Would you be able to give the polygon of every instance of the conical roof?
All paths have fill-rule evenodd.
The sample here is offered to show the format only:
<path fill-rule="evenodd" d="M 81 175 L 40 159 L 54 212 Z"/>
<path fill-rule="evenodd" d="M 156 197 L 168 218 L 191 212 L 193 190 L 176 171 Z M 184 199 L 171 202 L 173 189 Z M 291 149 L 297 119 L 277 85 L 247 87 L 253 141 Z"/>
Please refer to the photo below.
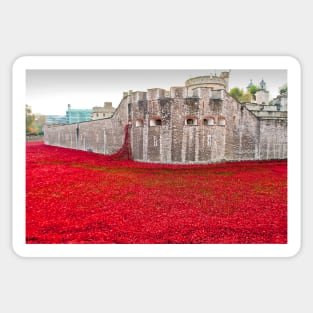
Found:
<path fill-rule="evenodd" d="M 248 89 L 253 86 L 254 86 L 254 85 L 251 79 L 250 78 L 250 82 L 246 88 Z"/>

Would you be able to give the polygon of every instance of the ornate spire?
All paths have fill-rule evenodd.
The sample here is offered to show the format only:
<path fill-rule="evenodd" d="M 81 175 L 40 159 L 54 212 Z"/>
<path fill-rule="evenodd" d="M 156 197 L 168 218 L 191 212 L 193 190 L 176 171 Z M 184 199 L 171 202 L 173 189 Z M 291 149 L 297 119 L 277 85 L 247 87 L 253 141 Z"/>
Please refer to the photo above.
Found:
<path fill-rule="evenodd" d="M 264 80 L 263 79 L 262 77 L 262 81 L 260 83 L 261 90 L 266 90 L 266 84 Z"/>

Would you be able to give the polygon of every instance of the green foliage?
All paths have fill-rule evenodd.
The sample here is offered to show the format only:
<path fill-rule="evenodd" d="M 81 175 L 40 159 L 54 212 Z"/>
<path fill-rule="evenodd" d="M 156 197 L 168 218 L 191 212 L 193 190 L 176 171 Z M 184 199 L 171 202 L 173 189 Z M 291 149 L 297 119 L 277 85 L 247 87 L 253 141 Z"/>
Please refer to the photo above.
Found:
<path fill-rule="evenodd" d="M 260 90 L 260 87 L 253 85 L 248 89 L 249 92 L 252 96 L 255 101 L 256 99 L 256 95 L 255 97 L 256 92 Z"/>
<path fill-rule="evenodd" d="M 235 87 L 230 90 L 229 94 L 239 102 L 243 103 L 246 102 L 251 102 L 253 97 L 253 96 L 250 92 L 244 93 L 243 89 L 239 89 L 238 87 Z"/>
<path fill-rule="evenodd" d="M 229 91 L 229 94 L 238 101 L 241 102 L 241 99 L 244 93 L 243 90 L 238 88 L 239 87 L 235 87 L 233 88 Z"/>
<path fill-rule="evenodd" d="M 26 104 L 25 110 L 26 120 L 26 135 L 41 135 L 43 134 L 43 130 L 42 130 L 44 123 L 45 125 L 46 120 L 45 116 L 39 114 L 37 115 L 33 114 L 32 111 L 31 107 Z"/>
<path fill-rule="evenodd" d="M 32 111 L 31 107 L 26 104 L 25 110 L 26 118 L 26 134 L 31 133 L 32 133 L 32 125 L 35 119 L 35 117 L 32 113 Z"/>
<path fill-rule="evenodd" d="M 286 83 L 285 85 L 284 85 L 281 87 L 280 87 L 279 91 L 281 95 L 284 94 L 288 93 L 288 87 Z"/>
<path fill-rule="evenodd" d="M 248 92 L 248 93 L 243 94 L 241 98 L 240 97 L 240 102 L 245 103 L 251 103 L 252 101 L 253 96 L 252 94 Z"/>

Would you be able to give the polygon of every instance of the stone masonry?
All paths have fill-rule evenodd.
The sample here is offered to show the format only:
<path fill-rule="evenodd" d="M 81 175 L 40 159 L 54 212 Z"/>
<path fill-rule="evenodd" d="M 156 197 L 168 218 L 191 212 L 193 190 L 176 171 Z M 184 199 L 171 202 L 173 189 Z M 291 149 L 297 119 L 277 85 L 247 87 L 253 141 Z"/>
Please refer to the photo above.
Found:
<path fill-rule="evenodd" d="M 227 93 L 229 73 L 224 71 L 220 76 L 207 76 L 192 78 L 186 81 L 185 87 L 172 87 L 168 90 L 157 88 L 140 91 L 124 93 L 123 98 L 112 117 L 88 122 L 77 123 L 68 125 L 48 126 L 44 127 L 44 139 L 46 144 L 94 152 L 104 154 L 111 154 L 117 151 L 123 145 L 125 125 L 130 125 L 130 143 L 134 160 L 146 162 L 191 164 L 198 163 L 211 163 L 229 161 L 252 160 L 287 159 L 287 106 L 280 107 L 276 105 L 244 104 L 238 102 Z"/>

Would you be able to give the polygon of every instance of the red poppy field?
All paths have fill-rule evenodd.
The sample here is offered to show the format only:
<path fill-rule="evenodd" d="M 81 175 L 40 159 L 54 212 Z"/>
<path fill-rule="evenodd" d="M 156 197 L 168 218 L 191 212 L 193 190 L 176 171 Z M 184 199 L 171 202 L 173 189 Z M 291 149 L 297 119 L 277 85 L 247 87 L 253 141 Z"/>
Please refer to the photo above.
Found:
<path fill-rule="evenodd" d="M 172 165 L 140 163 L 129 160 L 114 160 L 108 156 L 87 152 L 44 145 L 41 141 L 26 144 L 26 243 L 31 244 L 133 244 L 187 244 L 232 243 L 236 244 L 287 243 L 287 161 L 258 161 L 203 165 Z"/>

